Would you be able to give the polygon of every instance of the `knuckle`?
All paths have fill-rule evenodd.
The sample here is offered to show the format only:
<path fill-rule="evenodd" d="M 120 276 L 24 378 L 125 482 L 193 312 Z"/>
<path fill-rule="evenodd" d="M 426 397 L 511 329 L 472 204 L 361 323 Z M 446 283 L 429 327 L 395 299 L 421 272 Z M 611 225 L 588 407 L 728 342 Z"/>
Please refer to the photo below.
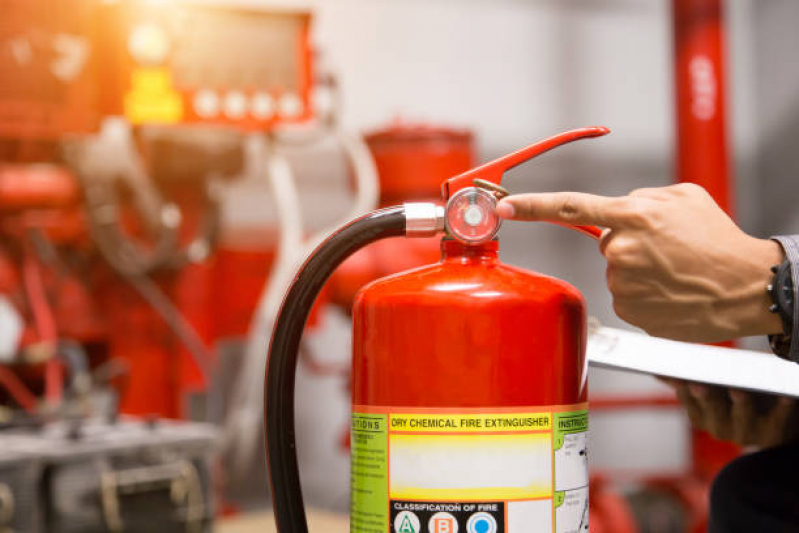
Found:
<path fill-rule="evenodd" d="M 612 272 L 614 271 L 609 270 L 607 276 L 607 284 L 609 292 L 616 298 L 616 297 L 620 296 L 623 291 L 618 281 L 618 277 Z"/>
<path fill-rule="evenodd" d="M 631 226 L 645 228 L 651 226 L 653 223 L 653 218 L 657 212 L 651 204 L 651 202 L 639 197 L 635 197 L 628 202 L 625 211 L 626 217 Z"/>
<path fill-rule="evenodd" d="M 601 254 L 606 257 L 607 246 L 615 239 L 618 234 L 617 230 L 609 229 L 604 229 L 599 241 L 599 249 Z"/>
<path fill-rule="evenodd" d="M 707 196 L 708 194 L 706 190 L 698 184 L 692 183 L 681 183 L 668 187 L 679 195 L 686 196 Z"/>
<path fill-rule="evenodd" d="M 639 188 L 634 190 L 629 193 L 629 196 L 637 198 L 649 198 L 653 196 L 657 193 L 658 189 L 650 187 L 646 187 L 644 188 Z"/>
<path fill-rule="evenodd" d="M 609 263 L 616 264 L 619 258 L 623 253 L 625 249 L 625 245 L 623 243 L 619 243 L 619 239 L 615 239 L 615 240 L 609 243 L 608 244 L 605 249 L 605 254 L 607 259 Z"/>
<path fill-rule="evenodd" d="M 615 266 L 624 265 L 631 257 L 637 253 L 640 244 L 633 238 L 618 237 L 608 242 L 605 248 L 605 256 L 608 262 Z"/>
<path fill-rule="evenodd" d="M 582 204 L 578 198 L 572 194 L 568 194 L 564 196 L 558 208 L 558 214 L 561 219 L 566 220 L 573 220 L 579 217 L 582 209 Z"/>

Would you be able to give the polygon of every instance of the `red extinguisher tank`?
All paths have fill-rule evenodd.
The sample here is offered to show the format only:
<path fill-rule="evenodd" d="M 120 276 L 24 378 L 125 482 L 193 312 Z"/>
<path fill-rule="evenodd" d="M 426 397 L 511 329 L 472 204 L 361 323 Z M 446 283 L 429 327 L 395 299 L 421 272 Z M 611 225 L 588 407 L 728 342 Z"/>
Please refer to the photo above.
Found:
<path fill-rule="evenodd" d="M 562 281 L 500 263 L 497 240 L 473 246 L 444 238 L 440 263 L 376 281 L 361 290 L 354 305 L 353 370 L 352 531 L 370 531 L 366 524 L 381 525 L 373 531 L 450 533 L 457 531 L 479 532 L 516 531 L 552 531 L 557 516 L 558 531 L 587 531 L 588 498 L 586 437 L 587 423 L 585 339 L 585 304 L 578 290 Z"/>
<path fill-rule="evenodd" d="M 350 533 L 588 533 L 588 480 L 585 304 L 580 293 L 566 282 L 500 263 L 496 237 L 501 222 L 495 206 L 507 192 L 499 185 L 505 171 L 550 149 L 575 140 L 605 135 L 607 128 L 595 127 L 565 132 L 445 181 L 442 193 L 448 204 L 406 204 L 373 212 L 341 228 L 308 257 L 288 291 L 272 337 L 266 382 L 266 439 L 276 519 L 280 533 L 307 533 L 294 441 L 294 378 L 303 326 L 313 302 L 328 276 L 343 260 L 370 243 L 389 237 L 421 237 L 444 233 L 441 262 L 378 280 L 358 291 L 353 310 L 353 339 Z M 598 239 L 601 229 L 589 226 L 572 227 Z"/>
<path fill-rule="evenodd" d="M 581 294 L 566 282 L 504 264 L 499 260 L 497 240 L 474 247 L 446 239 L 441 241 L 442 259 L 440 263 L 379 280 L 362 288 L 354 305 L 353 368 L 353 402 L 357 405 L 381 405 L 399 407 L 494 407 L 572 404 L 585 403 L 585 306 Z"/>

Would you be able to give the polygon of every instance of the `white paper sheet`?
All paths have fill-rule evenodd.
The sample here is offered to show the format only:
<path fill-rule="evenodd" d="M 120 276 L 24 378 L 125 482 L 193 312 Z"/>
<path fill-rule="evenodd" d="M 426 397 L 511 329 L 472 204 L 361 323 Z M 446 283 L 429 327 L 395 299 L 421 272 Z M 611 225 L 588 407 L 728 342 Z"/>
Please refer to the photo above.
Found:
<path fill-rule="evenodd" d="M 626 371 L 670 377 L 679 379 L 799 398 L 799 365 L 766 353 L 665 340 L 638 333 L 600 326 L 589 335 L 587 354 L 590 365 Z"/>

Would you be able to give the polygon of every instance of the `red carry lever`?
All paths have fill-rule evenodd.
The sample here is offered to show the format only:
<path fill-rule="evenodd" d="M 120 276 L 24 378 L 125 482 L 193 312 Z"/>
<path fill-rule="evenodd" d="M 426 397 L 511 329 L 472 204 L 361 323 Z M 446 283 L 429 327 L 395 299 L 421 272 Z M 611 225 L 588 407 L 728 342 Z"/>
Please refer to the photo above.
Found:
<path fill-rule="evenodd" d="M 474 180 L 478 179 L 488 181 L 500 186 L 505 172 L 533 158 L 560 146 L 580 139 L 604 136 L 610 132 L 609 128 L 596 126 L 567 131 L 524 148 L 449 179 L 442 186 L 442 194 L 445 200 L 449 199 L 452 194 L 463 188 L 475 186 Z M 597 239 L 601 236 L 602 230 L 594 226 L 574 226 L 567 226 Z"/>

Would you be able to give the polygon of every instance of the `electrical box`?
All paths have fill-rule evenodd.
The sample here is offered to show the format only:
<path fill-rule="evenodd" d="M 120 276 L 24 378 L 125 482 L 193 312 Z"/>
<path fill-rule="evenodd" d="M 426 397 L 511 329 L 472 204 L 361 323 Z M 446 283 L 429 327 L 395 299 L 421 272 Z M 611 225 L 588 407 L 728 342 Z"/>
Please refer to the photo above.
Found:
<path fill-rule="evenodd" d="M 306 12 L 271 11 L 235 8 L 181 1 L 123 0 L 109 3 L 103 8 L 101 45 L 99 52 L 103 66 L 104 101 L 109 114 L 124 115 L 132 124 L 207 124 L 233 127 L 246 130 L 266 130 L 277 124 L 302 122 L 311 118 L 311 53 L 309 41 L 310 14 Z"/>
<path fill-rule="evenodd" d="M 312 58 L 309 36 L 311 16 L 308 12 L 245 9 L 225 6 L 221 1 L 210 4 L 176 0 L 0 0 L 0 139 L 56 140 L 67 134 L 95 133 L 103 116 L 125 116 L 133 125 L 218 125 L 245 131 L 265 131 L 279 124 L 304 122 L 312 118 Z"/>

